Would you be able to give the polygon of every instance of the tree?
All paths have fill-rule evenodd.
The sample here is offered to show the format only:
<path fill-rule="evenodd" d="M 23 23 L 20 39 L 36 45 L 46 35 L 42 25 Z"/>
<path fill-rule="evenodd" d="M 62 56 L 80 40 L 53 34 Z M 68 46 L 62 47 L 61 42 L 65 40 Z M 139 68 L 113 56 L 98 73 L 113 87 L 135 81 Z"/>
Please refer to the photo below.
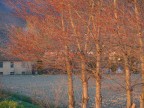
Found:
<path fill-rule="evenodd" d="M 13 55 L 23 59 L 34 60 L 42 60 L 44 64 L 53 67 L 59 68 L 67 71 L 68 77 L 68 86 L 69 108 L 74 108 L 74 97 L 72 72 L 76 67 L 78 72 L 82 73 L 81 74 L 80 78 L 82 82 L 82 108 L 87 108 L 89 99 L 88 90 L 88 81 L 90 77 L 88 75 L 91 71 L 96 81 L 95 80 L 96 87 L 96 91 L 95 100 L 96 108 L 101 108 L 102 106 L 101 85 L 102 87 L 102 68 L 107 66 L 111 62 L 109 58 L 111 53 L 117 53 L 122 60 L 118 61 L 124 66 L 125 74 L 127 101 L 127 108 L 131 107 L 132 103 L 131 79 L 130 64 L 130 57 L 136 57 L 138 55 L 137 51 L 137 39 L 134 32 L 137 28 L 136 29 L 135 24 L 134 14 L 133 10 L 129 8 L 127 2 L 123 2 L 116 0 L 112 1 L 94 0 L 81 0 L 77 1 L 73 0 L 33 0 L 33 2 L 27 1 L 14 1 L 10 0 L 10 4 L 15 11 L 15 14 L 25 20 L 26 24 L 25 29 L 20 27 L 12 27 L 9 35 L 10 43 L 7 51 L 11 51 L 10 53 Z M 137 20 L 137 26 L 141 34 L 142 32 L 139 18 L 139 13 L 136 11 L 138 6 L 135 6 L 135 16 Z M 143 38 L 139 38 L 141 43 L 142 39 Z M 141 53 L 142 51 L 142 45 L 141 46 Z"/>
<path fill-rule="evenodd" d="M 70 62 L 71 57 L 69 51 L 69 41 L 67 40 L 68 34 L 66 28 L 63 9 L 64 9 L 63 5 L 60 5 L 64 2 L 63 1 L 59 1 L 58 5 L 56 1 L 50 1 L 50 2 L 43 0 L 44 1 L 38 0 L 34 0 L 33 2 L 23 1 L 12 1 L 10 0 L 9 3 L 16 12 L 16 16 L 20 17 L 26 21 L 27 26 L 25 29 L 21 28 L 14 28 L 10 30 L 9 40 L 10 39 L 9 49 L 8 49 L 12 55 L 16 56 L 23 59 L 36 60 L 42 60 L 45 64 L 45 62 L 49 62 L 47 64 L 51 66 L 63 68 L 63 70 L 66 70 L 68 74 L 68 90 L 69 104 L 69 108 L 74 108 L 74 94 L 73 87 L 72 70 Z M 52 8 L 49 3 L 51 3 L 53 7 L 54 6 L 53 13 L 49 13 L 51 12 L 46 8 Z M 39 6 L 39 4 L 43 5 L 44 6 Z M 17 7 L 18 4 L 21 7 Z M 56 6 L 60 6 L 59 8 Z M 26 10 L 28 9 L 29 11 Z M 58 10 L 55 9 L 60 9 Z M 50 58 L 49 60 L 47 59 Z M 53 58 L 58 58 L 56 59 Z M 65 65 L 62 64 L 64 63 Z"/>
<path fill-rule="evenodd" d="M 142 83 L 144 83 L 144 59 L 143 52 L 144 54 L 143 50 L 143 45 L 144 47 L 143 43 L 144 45 L 143 40 L 143 35 L 142 26 L 142 22 L 141 17 L 142 19 L 142 13 L 141 15 L 142 11 L 140 11 L 140 7 L 141 8 L 137 0 L 133 0 L 135 1 L 132 3 L 134 3 L 135 15 L 136 20 L 137 24 L 136 22 L 137 28 L 137 35 L 139 39 L 140 50 L 140 54 L 141 68 L 142 79 Z M 142 97 L 142 102 L 140 107 L 143 108 L 144 106 L 144 85 L 142 88 L 142 92 L 141 99 Z M 142 6 L 144 4 L 142 1 Z"/>
<path fill-rule="evenodd" d="M 96 69 L 94 73 L 96 80 L 96 93 L 95 100 L 96 106 L 94 107 L 98 108 L 101 108 L 102 107 L 102 103 L 101 88 L 101 75 L 100 70 L 101 68 L 100 63 L 101 57 L 100 42 L 99 44 L 100 36 L 100 31 L 101 27 L 100 29 L 101 26 L 99 25 L 100 23 L 101 12 L 102 4 L 102 0 L 99 0 L 98 3 L 98 16 L 97 21 L 94 20 L 94 16 L 92 16 L 93 30 L 93 32 L 94 38 L 96 42 L 95 41 L 95 45 L 96 55 L 95 53 L 96 59 Z M 92 5 L 96 5 L 94 3 L 94 0 Z M 98 26 L 96 30 L 96 25 Z M 95 33 L 97 34 L 94 34 Z"/>
<path fill-rule="evenodd" d="M 124 35 L 123 33 L 124 36 L 121 36 L 122 32 L 121 34 L 121 28 L 119 24 L 119 20 L 120 14 L 119 16 L 120 12 L 118 15 L 118 1 L 116 0 L 114 0 L 114 16 L 116 24 L 116 32 L 119 39 L 120 37 L 120 41 L 122 39 L 121 43 L 122 42 L 123 42 L 120 47 L 121 47 L 120 50 L 121 48 L 120 52 L 121 50 L 124 61 L 125 78 L 126 84 L 126 90 L 127 104 L 127 108 L 130 108 L 132 105 L 132 98 L 131 83 L 131 74 L 129 68 L 128 58 L 129 50 L 126 45 L 127 44 L 128 44 L 126 40 L 130 40 L 129 39 L 127 28 L 127 24 L 126 26 L 125 18 L 122 18 L 122 22 L 121 20 L 120 24 L 121 22 L 124 26 L 123 25 L 124 29 L 123 27 L 124 31 L 123 29 L 124 33 L 123 31 Z M 125 12 L 126 8 L 124 8 L 125 10 L 124 9 L 121 15 L 122 16 L 126 15 Z M 125 41 L 123 40 L 124 38 L 125 40 Z M 125 42 L 127 43 L 124 43 Z"/>

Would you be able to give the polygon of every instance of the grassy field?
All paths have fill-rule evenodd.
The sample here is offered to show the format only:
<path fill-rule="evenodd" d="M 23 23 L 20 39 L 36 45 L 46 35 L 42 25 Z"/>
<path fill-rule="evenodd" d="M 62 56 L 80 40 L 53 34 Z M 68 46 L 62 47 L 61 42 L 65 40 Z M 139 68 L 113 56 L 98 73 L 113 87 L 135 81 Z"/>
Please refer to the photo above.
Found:
<path fill-rule="evenodd" d="M 37 103 L 45 107 L 46 108 L 57 108 L 61 105 L 61 108 L 65 108 L 67 106 L 68 100 L 67 89 L 68 91 L 67 84 L 67 75 L 35 75 L 37 76 L 29 75 L 15 75 L 11 76 L 10 75 L 6 76 L 2 76 L 0 79 L 1 79 L 1 88 L 17 93 L 30 97 L 31 97 L 32 100 L 37 100 Z M 102 107 L 105 108 L 124 108 L 126 104 L 125 80 L 125 76 L 123 75 L 104 75 L 102 79 L 102 96 L 103 98 L 102 103 Z M 75 76 L 73 77 L 74 83 L 74 88 L 75 102 L 76 108 L 80 108 L 81 106 L 81 95 L 82 93 L 80 76 Z M 93 108 L 95 104 L 95 80 L 94 78 L 90 78 L 89 83 L 89 100 L 88 105 L 89 103 L 89 108 Z M 138 85 L 133 87 L 133 100 L 137 105 L 138 108 L 139 106 L 139 98 L 141 91 L 141 87 L 142 86 Z M 132 77 L 132 85 L 134 85 L 141 82 L 141 76 L 138 74 L 133 74 Z"/>

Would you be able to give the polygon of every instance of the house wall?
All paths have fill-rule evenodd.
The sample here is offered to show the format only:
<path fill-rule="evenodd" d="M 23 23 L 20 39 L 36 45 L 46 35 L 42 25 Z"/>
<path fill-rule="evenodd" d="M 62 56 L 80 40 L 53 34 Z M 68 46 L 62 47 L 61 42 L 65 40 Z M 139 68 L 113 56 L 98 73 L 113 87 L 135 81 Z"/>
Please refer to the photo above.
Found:
<path fill-rule="evenodd" d="M 23 62 L 14 62 L 14 70 L 16 74 L 22 74 L 22 72 L 25 72 L 27 74 L 32 74 L 32 66 L 31 62 L 25 62 L 21 61 Z"/>
<path fill-rule="evenodd" d="M 4 67 L 0 68 L 0 72 L 3 72 L 4 76 L 5 75 L 11 74 L 9 73 L 14 71 L 14 68 L 11 68 L 10 65 L 11 62 L 7 61 L 9 62 L 5 61 L 3 62 L 3 66 Z"/>
<path fill-rule="evenodd" d="M 11 61 L 2 61 L 3 63 L 3 68 L 0 68 L 0 72 L 3 72 L 3 75 L 8 75 L 11 73 L 9 72 L 14 72 L 16 74 L 22 74 L 22 72 L 25 72 L 27 74 L 32 74 L 32 63 L 31 62 L 19 61 L 13 61 L 14 65 L 13 69 L 11 66 Z"/>

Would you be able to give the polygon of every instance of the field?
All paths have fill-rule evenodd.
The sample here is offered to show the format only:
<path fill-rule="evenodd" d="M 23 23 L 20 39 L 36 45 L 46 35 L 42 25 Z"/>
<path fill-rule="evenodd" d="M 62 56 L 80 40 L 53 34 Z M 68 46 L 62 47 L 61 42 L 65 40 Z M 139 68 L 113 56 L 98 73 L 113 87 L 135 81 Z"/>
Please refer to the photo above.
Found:
<path fill-rule="evenodd" d="M 30 97 L 35 100 L 38 100 L 39 103 L 44 105 L 47 106 L 54 105 L 54 107 L 62 106 L 63 107 L 67 106 L 68 97 L 67 94 L 67 76 L 65 75 L 35 75 L 37 76 L 29 75 L 9 75 L 7 76 L 1 76 L 0 78 L 1 82 L 1 86 L 4 90 L 22 94 Z M 102 104 L 103 102 L 103 108 L 124 108 L 126 103 L 125 84 L 125 79 L 124 75 L 104 75 L 102 79 L 102 95 L 103 99 Z M 139 98 L 141 90 L 140 89 L 140 85 L 136 85 L 135 84 L 140 83 L 141 79 L 139 74 L 133 74 L 132 77 L 132 85 L 135 85 L 135 86 L 132 87 L 133 96 L 133 100 L 139 107 Z M 73 77 L 74 81 L 74 87 L 75 93 L 76 107 L 79 108 L 81 104 L 81 83 L 80 76 L 75 76 Z M 95 88 L 95 80 L 94 78 L 90 78 L 89 83 L 89 108 L 93 108 L 95 103 L 94 104 Z"/>

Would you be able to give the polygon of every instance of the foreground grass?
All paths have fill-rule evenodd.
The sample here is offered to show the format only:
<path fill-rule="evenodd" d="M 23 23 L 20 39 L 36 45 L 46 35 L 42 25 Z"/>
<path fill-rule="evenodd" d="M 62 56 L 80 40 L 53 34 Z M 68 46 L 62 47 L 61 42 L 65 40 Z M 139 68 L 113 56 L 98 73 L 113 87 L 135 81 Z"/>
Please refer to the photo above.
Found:
<path fill-rule="evenodd" d="M 18 94 L 15 94 L 3 91 L 0 91 L 0 108 L 43 108 L 38 105 L 33 103 L 31 99 L 29 97 Z"/>
<path fill-rule="evenodd" d="M 50 104 L 47 106 L 46 106 L 35 100 L 35 101 L 30 98 L 31 97 L 26 96 L 16 93 L 8 92 L 0 90 L 0 108 L 69 108 L 66 106 L 60 106 L 62 107 L 58 106 L 53 105 L 55 104 Z"/>

